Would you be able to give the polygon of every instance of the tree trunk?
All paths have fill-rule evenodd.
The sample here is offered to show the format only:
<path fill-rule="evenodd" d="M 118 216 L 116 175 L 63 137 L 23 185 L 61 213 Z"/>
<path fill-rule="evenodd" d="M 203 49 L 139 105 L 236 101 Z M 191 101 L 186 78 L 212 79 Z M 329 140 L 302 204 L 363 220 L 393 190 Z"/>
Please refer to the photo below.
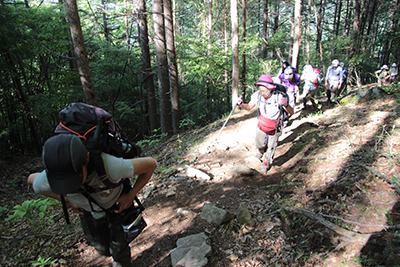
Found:
<path fill-rule="evenodd" d="M 209 123 L 212 119 L 212 111 L 211 90 L 211 77 L 210 72 L 207 72 L 206 77 L 206 104 L 207 102 L 206 109 L 207 120 Z M 208 39 L 207 46 L 207 56 L 210 57 L 211 55 L 211 47 L 212 27 L 212 0 L 209 0 L 208 5 L 208 17 L 207 22 L 208 36 L 207 41 Z M 209 64 L 207 64 L 207 69 L 209 69 Z"/>
<path fill-rule="evenodd" d="M 154 85 L 153 74 L 151 66 L 151 60 L 149 46 L 147 15 L 146 4 L 145 0 L 138 0 L 138 23 L 139 41 L 142 53 L 143 71 L 142 69 L 143 81 L 144 85 L 146 89 L 149 118 L 150 129 L 151 131 L 155 130 L 159 128 L 159 124 L 157 116 L 157 108 L 155 90 Z"/>
<path fill-rule="evenodd" d="M 382 50 L 384 51 L 381 56 L 381 60 L 380 63 L 381 67 L 384 64 L 389 64 L 389 59 L 392 47 L 393 41 L 392 35 L 396 34 L 395 33 L 395 27 L 398 27 L 398 17 L 400 5 L 400 0 L 397 0 L 397 1 L 396 5 L 391 6 L 390 9 L 391 25 L 387 28 L 389 28 L 387 35 L 387 36 L 391 38 L 386 38 L 383 49 Z"/>
<path fill-rule="evenodd" d="M 164 0 L 164 11 L 165 31 L 167 51 L 170 87 L 171 93 L 172 115 L 173 132 L 176 134 L 179 132 L 180 116 L 179 95 L 178 72 L 176 58 L 175 40 L 174 35 L 173 12 L 171 0 Z"/>
<path fill-rule="evenodd" d="M 368 19 L 368 23 L 366 31 L 366 35 L 369 36 L 370 34 L 374 19 L 377 5 L 378 1 L 376 0 L 371 0 L 373 1 L 371 9 L 370 8 Z"/>
<path fill-rule="evenodd" d="M 314 1 L 314 7 L 315 17 L 317 28 L 316 48 L 317 53 L 319 53 L 320 54 L 321 66 L 323 69 L 323 73 L 326 73 L 326 68 L 324 62 L 322 45 L 321 41 L 322 35 L 322 28 L 323 22 L 322 18 L 324 17 L 324 13 L 323 0 L 320 0 L 320 3 L 319 12 L 317 12 L 317 8 Z"/>
<path fill-rule="evenodd" d="M 314 0 L 314 9 L 316 25 L 316 33 L 317 31 L 316 40 L 316 46 L 315 46 L 317 54 L 319 51 L 319 45 L 321 41 L 322 37 L 322 16 L 324 11 L 323 6 L 323 0 L 320 0 L 319 7 L 319 9 L 317 9 L 317 7 L 315 3 L 316 0 Z"/>
<path fill-rule="evenodd" d="M 353 30 L 352 40 L 353 40 L 351 48 L 350 59 L 354 58 L 357 54 L 358 56 L 359 48 L 359 30 L 360 16 L 361 0 L 356 0 L 355 3 L 354 13 Z M 350 83 L 352 83 L 354 75 L 354 67 L 350 66 L 347 81 Z M 357 83 L 359 83 L 358 80 Z"/>
<path fill-rule="evenodd" d="M 170 93 L 169 80 L 168 65 L 166 52 L 165 37 L 165 31 L 163 15 L 163 5 L 162 0 L 153 0 L 153 4 L 152 11 L 153 9 L 154 31 L 154 41 L 156 53 L 158 74 L 157 78 L 158 82 L 160 104 L 161 132 L 169 135 L 173 133 L 171 106 L 169 94 Z"/>
<path fill-rule="evenodd" d="M 335 6 L 334 14 L 333 19 L 334 19 L 333 22 L 331 29 L 332 29 L 331 35 L 332 33 L 332 39 L 333 41 L 335 36 L 336 30 L 337 21 L 338 13 L 338 6 L 337 1 L 340 1 L 338 0 L 334 1 L 333 3 Z M 331 51 L 330 52 L 331 54 Z"/>
<path fill-rule="evenodd" d="M 352 11 L 351 13 L 352 7 L 351 9 L 352 3 L 352 1 L 351 0 L 347 0 L 346 7 L 345 23 L 344 30 L 344 36 L 348 36 L 350 32 L 350 27 L 351 15 Z"/>
<path fill-rule="evenodd" d="M 18 70 L 16 66 L 20 65 L 20 68 L 24 68 L 21 64 L 22 60 L 18 65 L 15 61 L 12 55 L 9 51 L 3 51 L 4 52 L 10 71 L 13 75 L 12 76 L 13 85 L 17 92 L 16 97 L 19 98 L 20 105 L 22 106 L 24 114 L 21 116 L 27 116 L 28 121 L 32 138 L 36 152 L 41 152 L 41 147 L 39 137 L 38 137 L 34 121 L 32 115 L 31 108 L 25 93 L 23 83 L 20 78 L 21 75 Z M 13 146 L 18 146 L 19 141 Z M 21 69 L 21 73 L 22 72 L 26 71 Z"/>
<path fill-rule="evenodd" d="M 237 0 L 231 0 L 231 12 L 232 34 L 232 106 L 231 104 L 232 108 L 235 106 L 235 102 L 238 97 L 239 87 L 239 74 L 240 76 L 239 70 L 240 72 L 239 63 L 239 40 L 238 19 L 237 4 Z"/>
<path fill-rule="evenodd" d="M 301 12 L 302 0 L 296 0 L 295 4 L 294 21 L 293 42 L 294 40 L 293 47 L 292 62 L 292 66 L 298 69 L 298 58 L 300 49 L 301 39 Z"/>
<path fill-rule="evenodd" d="M 243 100 L 245 95 L 246 89 L 246 52 L 245 48 L 243 48 L 242 59 L 242 64 L 241 83 L 242 98 Z M 246 41 L 246 21 L 247 17 L 246 8 L 247 10 L 246 4 L 246 0 L 242 0 L 242 17 L 242 41 L 245 45 Z"/>
<path fill-rule="evenodd" d="M 273 36 L 278 32 L 279 24 L 279 2 L 276 2 L 274 8 L 274 12 L 273 16 L 274 20 L 273 31 Z M 275 50 L 272 53 L 272 57 L 274 58 L 276 53 Z"/>
<path fill-rule="evenodd" d="M 224 0 L 224 42 L 225 56 L 227 61 L 228 59 L 228 49 L 229 51 L 228 42 L 228 38 L 229 34 L 228 27 L 228 17 L 227 4 L 226 0 Z M 231 108 L 231 106 L 230 97 L 231 93 L 229 85 L 229 73 L 228 68 L 225 68 L 224 71 L 224 77 L 226 92 L 226 111 L 229 112 Z"/>
<path fill-rule="evenodd" d="M 310 64 L 310 56 L 311 58 L 310 51 L 310 42 L 311 32 L 310 28 L 311 20 L 311 0 L 309 0 L 308 3 L 308 15 L 307 32 L 307 43 L 306 47 L 307 59 L 307 64 Z"/>
<path fill-rule="evenodd" d="M 340 21 L 341 17 L 342 1 L 343 0 L 338 0 L 337 7 L 337 16 L 335 28 L 335 36 L 338 36 L 339 34 L 340 25 L 341 19 Z"/>
<path fill-rule="evenodd" d="M 65 3 L 67 15 L 70 26 L 71 35 L 74 47 L 74 50 L 78 58 L 78 63 L 79 74 L 86 100 L 86 103 L 94 106 L 98 106 L 98 104 L 91 76 L 88 59 L 87 52 L 84 42 L 78 10 L 76 0 L 65 0 Z"/>
<path fill-rule="evenodd" d="M 363 46 L 362 50 L 364 51 L 362 52 L 366 52 L 369 41 L 370 43 L 370 38 L 368 38 L 370 34 L 371 30 L 375 15 L 377 3 L 377 0 L 372 0 L 371 6 L 372 7 L 367 10 L 368 13 L 367 18 L 368 16 L 368 21 L 366 21 L 366 32 L 365 34 L 366 38 L 364 38 Z"/>
<path fill-rule="evenodd" d="M 264 0 L 263 3 L 264 3 L 263 12 L 263 23 L 262 38 L 261 57 L 262 59 L 266 59 L 267 57 L 267 50 L 266 46 L 268 37 L 269 39 L 268 32 L 268 24 L 269 26 L 268 19 L 268 0 Z"/>
<path fill-rule="evenodd" d="M 125 41 L 128 49 L 130 49 L 130 41 L 131 37 L 129 20 L 129 16 L 125 16 L 124 19 L 126 35 L 125 37 Z M 127 0 L 124 0 L 124 7 L 125 13 L 128 13 L 128 9 Z"/>
<path fill-rule="evenodd" d="M 103 23 L 103 30 L 106 41 L 110 41 L 109 35 L 109 31 L 108 27 L 107 18 L 106 12 L 105 12 L 102 13 Z M 104 11 L 106 10 L 106 2 L 103 0 L 101 0 L 102 6 Z"/>

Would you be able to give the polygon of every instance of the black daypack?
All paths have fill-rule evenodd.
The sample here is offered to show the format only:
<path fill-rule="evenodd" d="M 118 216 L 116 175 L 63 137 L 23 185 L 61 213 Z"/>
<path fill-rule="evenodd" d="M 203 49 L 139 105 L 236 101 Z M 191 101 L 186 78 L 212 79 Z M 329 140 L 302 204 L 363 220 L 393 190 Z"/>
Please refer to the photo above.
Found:
<path fill-rule="evenodd" d="M 274 84 L 277 86 L 275 90 L 277 92 L 280 94 L 282 94 L 288 101 L 289 103 L 289 97 L 287 93 L 287 87 L 283 85 L 279 84 Z M 282 118 L 282 122 L 288 121 L 290 116 L 288 112 L 284 108 L 280 107 L 281 114 Z"/>

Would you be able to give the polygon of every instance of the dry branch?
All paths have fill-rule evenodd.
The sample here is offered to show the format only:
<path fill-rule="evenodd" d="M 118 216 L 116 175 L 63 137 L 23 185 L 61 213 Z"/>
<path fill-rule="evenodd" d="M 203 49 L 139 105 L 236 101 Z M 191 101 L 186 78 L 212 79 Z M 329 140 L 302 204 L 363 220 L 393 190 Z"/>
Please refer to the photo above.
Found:
<path fill-rule="evenodd" d="M 385 175 L 378 171 L 370 167 L 363 164 L 358 163 L 354 163 L 357 165 L 365 168 L 371 172 L 374 175 L 382 179 L 391 185 L 392 188 L 395 189 L 398 194 L 400 194 L 400 188 L 399 184 L 389 177 L 390 176 Z"/>
<path fill-rule="evenodd" d="M 362 234 L 351 231 L 348 230 L 340 227 L 326 220 L 321 216 L 319 215 L 304 209 L 298 208 L 284 207 L 286 208 L 283 208 L 285 211 L 300 214 L 320 223 L 336 233 L 341 236 L 340 240 L 344 243 L 355 243 L 364 242 L 369 239 L 370 235 L 371 234 Z M 344 246 L 344 244 L 341 245 Z"/>

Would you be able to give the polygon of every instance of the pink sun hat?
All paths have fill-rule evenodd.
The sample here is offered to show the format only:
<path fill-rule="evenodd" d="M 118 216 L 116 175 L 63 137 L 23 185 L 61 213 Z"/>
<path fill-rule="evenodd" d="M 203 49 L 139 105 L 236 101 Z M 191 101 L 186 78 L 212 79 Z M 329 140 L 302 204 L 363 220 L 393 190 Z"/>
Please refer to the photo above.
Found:
<path fill-rule="evenodd" d="M 272 90 L 276 88 L 276 85 L 272 84 L 274 83 L 272 77 L 268 75 L 264 74 L 263 74 L 259 77 L 259 81 L 254 85 L 259 86 L 261 85 L 267 87 L 268 89 L 272 89 Z"/>

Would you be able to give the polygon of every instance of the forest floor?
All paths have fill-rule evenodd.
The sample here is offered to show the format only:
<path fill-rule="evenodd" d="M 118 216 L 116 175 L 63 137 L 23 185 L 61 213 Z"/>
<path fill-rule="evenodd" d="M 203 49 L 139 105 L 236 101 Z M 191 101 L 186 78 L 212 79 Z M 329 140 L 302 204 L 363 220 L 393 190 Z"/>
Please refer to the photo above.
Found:
<path fill-rule="evenodd" d="M 368 94 L 358 98 L 351 96 L 344 98 L 341 105 L 328 107 L 321 97 L 322 110 L 317 112 L 298 104 L 279 142 L 272 167 L 267 173 L 260 172 L 261 164 L 255 157 L 254 135 L 256 124 L 256 112 L 240 111 L 232 116 L 224 129 L 220 131 L 226 117 L 201 129 L 192 130 L 148 150 L 146 154 L 157 158 L 159 166 L 152 180 L 140 194 L 141 199 L 148 186 L 153 188 L 149 196 L 143 199 L 146 228 L 130 245 L 133 266 L 144 267 L 154 266 L 163 267 L 171 266 L 170 251 L 177 247 L 176 242 L 179 238 L 202 232 L 208 235 L 212 251 L 206 266 L 212 267 L 229 266 L 400 266 L 400 237 L 398 229 L 400 224 L 399 191 L 397 181 L 400 177 L 400 114 L 399 96 L 381 93 L 376 96 Z M 0 167 L 1 180 L 0 197 L 1 218 L 0 261 L 2 266 L 29 266 L 33 264 L 55 262 L 50 266 L 110 266 L 111 259 L 99 255 L 85 243 L 79 224 L 79 219 L 71 213 L 72 225 L 66 226 L 60 204 L 47 207 L 43 219 L 38 216 L 40 211 L 34 208 L 28 209 L 31 217 L 23 214 L 15 220 L 5 220 L 13 211 L 14 206 L 35 199 L 44 200 L 27 188 L 26 181 L 28 174 L 42 169 L 41 157 L 3 156 Z M 241 203 L 245 203 L 256 223 L 254 227 L 241 226 L 235 220 L 223 225 L 211 225 L 199 216 L 205 202 L 235 213 Z M 205 181 L 187 177 L 184 166 L 191 166 L 208 174 L 213 179 Z M 230 168 L 238 165 L 244 165 L 253 170 L 251 175 L 229 176 Z M 182 209 L 192 211 L 184 214 L 177 212 Z M 176 193 L 171 196 L 166 194 L 172 190 Z M 368 88 L 363 88 L 364 92 L 373 92 Z"/>

